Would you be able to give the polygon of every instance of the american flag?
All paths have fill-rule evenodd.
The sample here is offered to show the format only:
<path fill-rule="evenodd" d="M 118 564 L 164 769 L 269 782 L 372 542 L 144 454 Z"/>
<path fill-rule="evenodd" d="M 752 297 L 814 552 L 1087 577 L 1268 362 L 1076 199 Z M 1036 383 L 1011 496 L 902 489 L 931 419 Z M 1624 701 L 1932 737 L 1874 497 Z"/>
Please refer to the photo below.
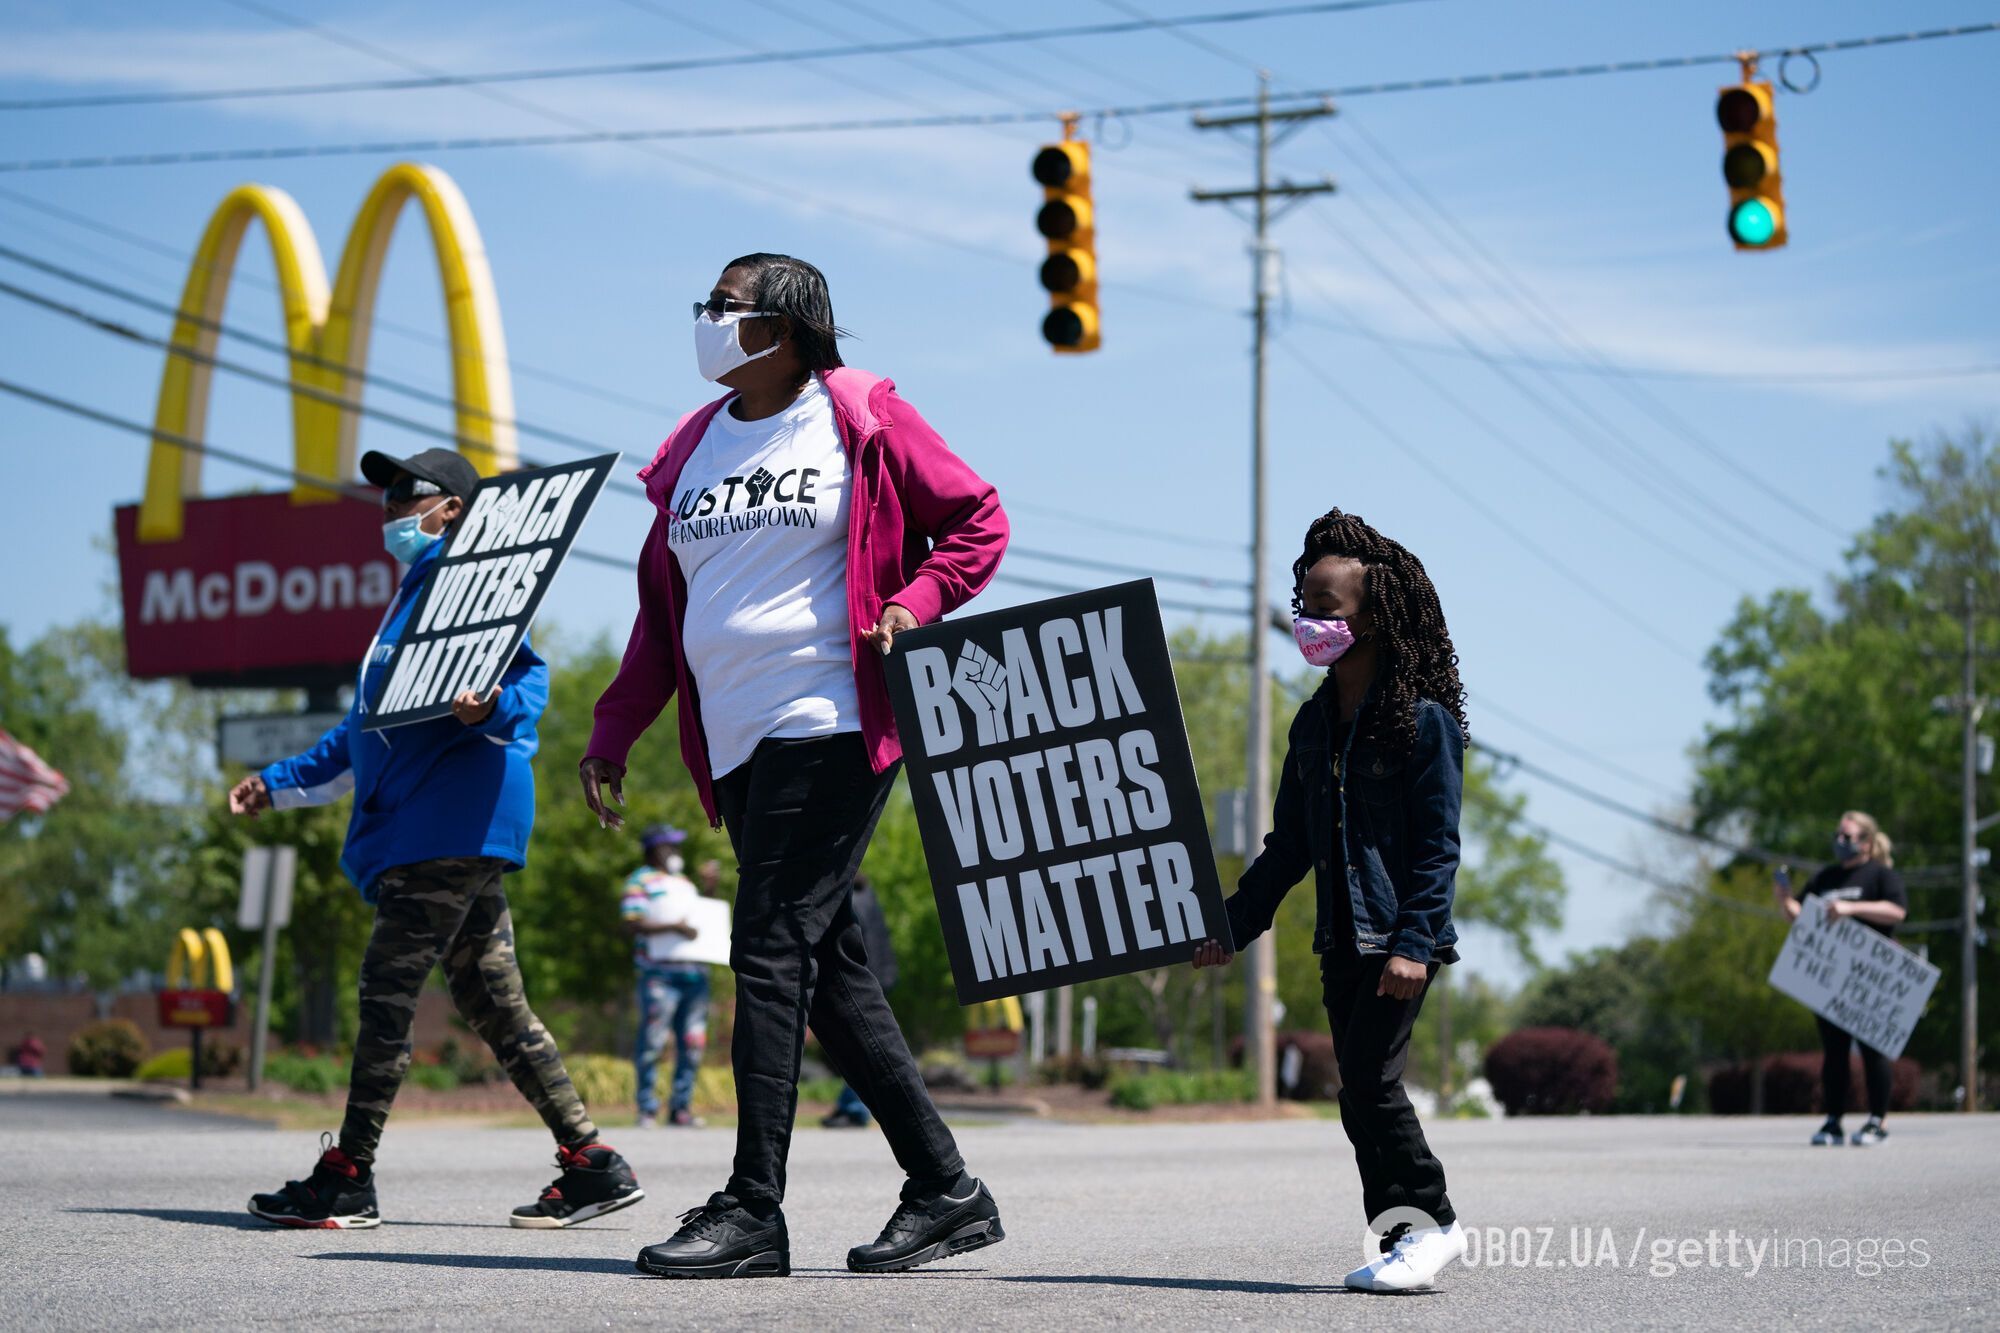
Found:
<path fill-rule="evenodd" d="M 69 785 L 63 775 L 45 762 L 31 749 L 0 727 L 0 824 L 8 821 L 23 810 L 42 814 L 69 792 Z"/>

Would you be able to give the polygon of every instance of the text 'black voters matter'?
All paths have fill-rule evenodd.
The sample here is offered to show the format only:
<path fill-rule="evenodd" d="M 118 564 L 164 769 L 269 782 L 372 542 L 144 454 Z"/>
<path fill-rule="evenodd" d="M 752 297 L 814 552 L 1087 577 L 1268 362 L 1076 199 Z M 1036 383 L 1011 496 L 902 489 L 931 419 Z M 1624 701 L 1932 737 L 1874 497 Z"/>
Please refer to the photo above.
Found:
<path fill-rule="evenodd" d="M 620 455 L 610 454 L 569 463 L 483 477 L 424 583 L 399 643 L 388 657 L 386 685 L 365 716 L 364 729 L 375 730 L 448 715 L 454 698 L 467 689 L 486 696 L 511 662 L 563 560 Z"/>
<path fill-rule="evenodd" d="M 960 1002 L 965 1004 L 1185 961 L 1202 938 L 1228 939 L 1221 891 L 1157 602 L 1151 581 L 1139 581 L 905 631 L 896 637 L 887 673 L 918 821 Z"/>

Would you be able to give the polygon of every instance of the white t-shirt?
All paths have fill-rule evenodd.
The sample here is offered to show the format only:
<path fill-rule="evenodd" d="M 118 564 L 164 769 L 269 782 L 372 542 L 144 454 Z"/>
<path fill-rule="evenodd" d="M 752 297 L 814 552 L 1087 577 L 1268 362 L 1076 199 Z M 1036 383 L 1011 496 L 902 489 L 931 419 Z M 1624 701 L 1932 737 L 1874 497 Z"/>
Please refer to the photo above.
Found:
<path fill-rule="evenodd" d="M 682 643 L 686 661 L 697 685 L 712 774 L 723 775 L 742 765 L 765 737 L 801 737 L 860 730 L 847 601 L 847 541 L 850 507 L 849 464 L 823 387 L 815 376 L 793 404 L 777 415 L 752 422 L 739 421 L 726 407 L 716 413 L 677 481 L 667 539 L 688 584 Z"/>

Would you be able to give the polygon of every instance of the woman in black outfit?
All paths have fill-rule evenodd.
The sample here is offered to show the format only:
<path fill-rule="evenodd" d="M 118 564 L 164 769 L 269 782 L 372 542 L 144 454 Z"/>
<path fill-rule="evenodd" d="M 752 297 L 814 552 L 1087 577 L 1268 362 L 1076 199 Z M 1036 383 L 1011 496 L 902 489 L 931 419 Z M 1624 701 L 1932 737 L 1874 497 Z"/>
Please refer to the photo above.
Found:
<path fill-rule="evenodd" d="M 1774 894 L 1790 919 L 1796 920 L 1807 897 L 1820 896 L 1830 918 L 1851 917 L 1888 938 L 1907 914 L 1907 897 L 1903 882 L 1893 869 L 1892 843 L 1873 817 L 1858 810 L 1844 813 L 1834 840 L 1835 862 L 1824 867 L 1794 893 L 1783 874 L 1774 885 Z M 1823 1099 L 1827 1119 L 1810 1141 L 1817 1146 L 1877 1146 L 1886 1140 L 1885 1118 L 1890 1097 L 1891 1063 L 1887 1055 L 1857 1040 L 1824 1017 L 1816 1017 L 1823 1045 Z M 1847 1140 L 1840 1124 L 1847 1105 L 1850 1074 L 1850 1048 L 1858 1044 L 1864 1071 L 1869 1108 L 1869 1120 Z"/>

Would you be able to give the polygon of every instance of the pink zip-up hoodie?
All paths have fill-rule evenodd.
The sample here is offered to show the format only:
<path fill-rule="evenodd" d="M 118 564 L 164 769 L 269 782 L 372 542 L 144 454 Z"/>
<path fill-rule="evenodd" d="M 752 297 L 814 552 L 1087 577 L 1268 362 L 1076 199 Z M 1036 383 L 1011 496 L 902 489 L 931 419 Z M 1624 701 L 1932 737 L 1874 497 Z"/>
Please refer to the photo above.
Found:
<path fill-rule="evenodd" d="M 875 772 L 887 770 L 902 754 L 887 689 L 882 656 L 862 638 L 890 601 L 903 607 L 921 624 L 929 624 L 970 600 L 992 580 L 1008 541 L 1009 525 L 994 488 L 963 463 L 886 378 L 843 366 L 821 374 L 850 466 L 852 493 L 847 552 L 847 590 L 851 648 L 863 736 Z M 639 476 L 659 511 L 642 549 L 638 566 L 639 611 L 619 671 L 596 704 L 587 755 L 625 766 L 631 747 L 677 693 L 682 755 L 712 824 L 718 820 L 697 688 L 682 651 L 687 584 L 667 538 L 673 488 L 716 413 L 736 396 L 732 393 L 685 416 Z"/>

